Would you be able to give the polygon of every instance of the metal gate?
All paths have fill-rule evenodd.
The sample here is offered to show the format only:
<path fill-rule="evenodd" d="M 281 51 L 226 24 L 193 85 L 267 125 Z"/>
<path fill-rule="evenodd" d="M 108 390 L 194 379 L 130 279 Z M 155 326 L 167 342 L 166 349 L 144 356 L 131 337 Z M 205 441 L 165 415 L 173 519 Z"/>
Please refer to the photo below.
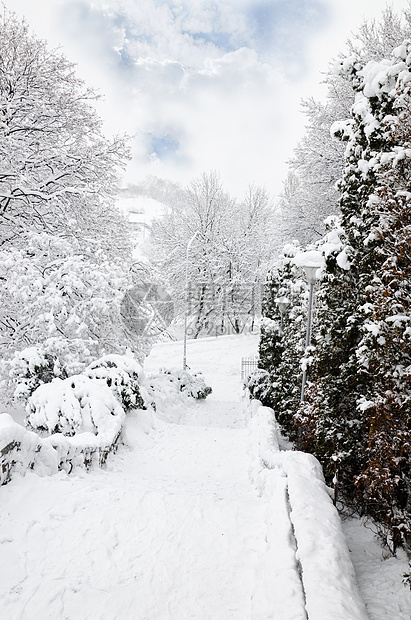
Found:
<path fill-rule="evenodd" d="M 241 380 L 243 380 L 247 378 L 247 376 L 257 369 L 259 360 L 258 356 L 253 356 L 255 357 L 243 357 L 241 360 Z"/>

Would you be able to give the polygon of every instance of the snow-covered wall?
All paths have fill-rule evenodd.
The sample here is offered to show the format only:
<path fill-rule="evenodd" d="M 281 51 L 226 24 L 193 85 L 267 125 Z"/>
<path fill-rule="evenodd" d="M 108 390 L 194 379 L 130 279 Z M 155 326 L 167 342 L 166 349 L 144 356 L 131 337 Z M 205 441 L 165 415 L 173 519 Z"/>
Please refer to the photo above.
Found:
<path fill-rule="evenodd" d="M 109 453 L 115 452 L 121 432 L 121 426 L 114 429 L 110 438 L 105 434 L 81 433 L 72 437 L 67 437 L 57 433 L 45 438 L 41 438 L 35 433 L 27 430 L 13 420 L 9 414 L 4 413 L 0 415 L 0 485 L 8 483 L 15 472 L 23 475 L 29 469 L 41 475 L 51 475 L 61 470 L 69 472 L 76 466 L 89 467 L 93 462 L 100 466 L 105 462 Z"/>
<path fill-rule="evenodd" d="M 10 481 L 13 473 L 17 472 L 23 475 L 29 468 L 41 474 L 52 474 L 58 472 L 58 455 L 51 445 L 40 439 L 36 433 L 28 431 L 23 427 L 15 422 L 9 414 L 4 413 L 0 415 L 0 485 L 5 484 Z"/>
<path fill-rule="evenodd" d="M 340 519 L 325 483 L 320 463 L 312 455 L 295 451 L 280 451 L 278 439 L 278 429 L 273 410 L 263 406 L 257 401 L 250 401 L 251 418 L 249 425 L 253 457 L 250 475 L 260 493 L 270 496 L 276 487 L 275 480 L 278 476 L 286 478 L 290 530 L 296 548 L 295 559 L 299 569 L 304 594 L 307 617 L 311 620 L 366 620 L 367 614 L 358 590 L 353 567 L 342 530 Z"/>

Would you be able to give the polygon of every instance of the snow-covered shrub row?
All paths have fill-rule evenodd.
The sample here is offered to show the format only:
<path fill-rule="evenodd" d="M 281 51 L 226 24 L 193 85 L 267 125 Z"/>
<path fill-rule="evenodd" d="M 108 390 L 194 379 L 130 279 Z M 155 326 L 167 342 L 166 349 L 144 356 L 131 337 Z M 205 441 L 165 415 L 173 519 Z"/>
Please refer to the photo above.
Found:
<path fill-rule="evenodd" d="M 81 375 L 74 375 L 63 380 L 56 377 L 52 382 L 40 385 L 29 398 L 26 409 L 27 413 L 25 421 L 28 428 L 44 435 L 60 433 L 66 436 L 73 436 L 78 433 L 89 433 L 110 439 L 120 431 L 126 411 L 145 407 L 139 384 L 143 374 L 141 366 L 131 357 L 111 354 L 103 357 L 90 364 Z"/>
<path fill-rule="evenodd" d="M 187 398 L 204 399 L 212 392 L 212 388 L 207 386 L 201 373 L 189 373 L 188 371 L 178 370 L 161 369 L 158 374 L 149 376 L 146 381 L 144 386 L 147 390 L 149 399 L 152 405 L 156 408 L 163 403 L 172 403 L 180 399 L 187 400 Z"/>
<path fill-rule="evenodd" d="M 109 441 L 120 430 L 125 414 L 123 409 L 112 392 L 106 385 L 102 385 L 83 375 L 76 375 L 63 380 L 55 378 L 53 382 L 39 386 L 28 400 L 25 422 L 29 429 L 48 435 L 60 433 L 66 436 L 72 436 L 78 433 L 90 433 L 94 435 L 99 435 Z"/>
<path fill-rule="evenodd" d="M 366 612 L 355 581 L 354 571 L 342 530 L 339 517 L 330 497 L 330 490 L 326 487 L 320 463 L 311 455 L 295 451 L 280 451 L 277 434 L 277 425 L 273 410 L 251 401 L 250 407 L 252 415 L 249 425 L 253 461 L 250 471 L 251 478 L 259 491 L 270 499 L 275 490 L 278 477 L 286 478 L 290 525 L 296 540 L 296 560 L 301 568 L 301 577 L 305 595 L 305 606 L 309 620 L 366 620 Z"/>
<path fill-rule="evenodd" d="M 316 245 L 325 257 L 316 291 L 312 341 L 314 346 L 305 362 L 311 362 L 304 406 L 296 398 L 289 408 L 284 400 L 272 404 L 283 430 L 293 434 L 299 448 L 311 452 L 321 461 L 327 482 L 332 482 L 337 466 L 339 498 L 359 513 L 373 519 L 383 541 L 394 553 L 399 544 L 411 549 L 410 392 L 410 330 L 411 266 L 409 255 L 411 239 L 410 215 L 411 123 L 411 72 L 410 15 L 386 11 L 375 26 L 364 25 L 348 45 L 349 57 L 341 57 L 325 79 L 329 89 L 326 103 L 305 102 L 309 120 L 307 134 L 297 148 L 292 164 L 298 186 L 288 183 L 285 207 L 294 206 L 294 213 L 301 213 L 301 205 L 315 205 L 315 196 L 322 196 L 321 203 L 327 205 L 324 215 L 334 213 L 339 202 L 340 217 L 325 220 L 327 234 Z M 283 338 L 284 353 L 296 353 L 295 359 L 303 357 L 289 344 L 297 326 L 293 301 L 288 309 Z M 278 339 L 270 338 L 269 354 L 278 348 Z M 305 242 L 307 225 L 296 235 Z M 287 378 L 285 364 L 280 369 L 281 378 Z M 290 221 L 290 208 L 285 208 L 288 225 Z M 272 288 L 271 300 L 275 300 L 277 293 Z"/>
<path fill-rule="evenodd" d="M 34 430 L 44 436 L 58 433 L 71 437 L 80 433 L 104 434 L 109 438 L 119 431 L 124 420 L 125 412 L 134 409 L 143 409 L 151 405 L 153 409 L 169 407 L 178 401 L 187 402 L 187 399 L 204 399 L 211 391 L 211 387 L 207 386 L 201 374 L 184 371 L 161 370 L 159 374 L 150 377 L 144 384 L 142 367 L 130 356 L 108 355 L 87 366 L 83 374 L 63 379 L 55 379 L 50 383 L 40 385 L 33 393 L 28 400 L 25 423 L 30 430 Z"/>
<path fill-rule="evenodd" d="M 44 383 L 35 390 L 28 400 L 25 421 L 28 431 L 16 424 L 10 425 L 4 417 L 2 425 L 8 429 L 1 434 L 5 452 L 1 457 L 7 472 L 15 468 L 15 453 L 19 454 L 16 462 L 20 463 L 20 471 L 36 466 L 43 461 L 43 452 L 52 450 L 55 455 L 56 469 L 63 469 L 69 471 L 76 466 L 88 466 L 96 460 L 100 466 L 104 463 L 109 453 L 116 450 L 125 416 L 125 411 L 110 388 L 83 375 L 76 375 L 63 380 L 56 378 L 50 383 Z"/>
<path fill-rule="evenodd" d="M 0 416 L 0 485 L 7 483 L 11 478 L 14 471 L 23 474 L 30 468 L 37 473 L 45 475 L 50 475 L 58 472 L 58 455 L 51 445 L 40 438 L 36 433 L 28 431 L 23 427 L 15 422 L 10 415 L 3 412 Z"/>
<path fill-rule="evenodd" d="M 69 472 L 75 467 L 79 466 L 88 468 L 93 462 L 100 466 L 105 462 L 109 453 L 116 451 L 121 431 L 121 425 L 118 418 L 112 423 L 111 429 L 107 423 L 100 429 L 100 433 L 96 435 L 92 432 L 83 432 L 69 438 L 60 433 L 55 433 L 47 437 L 41 437 L 36 433 L 28 430 L 15 422 L 8 413 L 2 413 L 0 417 L 0 485 L 5 484 L 10 481 L 14 472 L 24 475 L 29 469 L 40 475 L 52 475 L 61 470 Z"/>
<path fill-rule="evenodd" d="M 110 388 L 125 410 L 138 409 L 145 409 L 145 404 L 140 386 L 143 378 L 143 371 L 141 365 L 130 355 L 124 355 L 112 354 L 104 356 L 93 362 L 84 370 L 84 374 L 91 379 L 99 384 Z"/>
<path fill-rule="evenodd" d="M 62 367 L 57 357 L 43 346 L 32 346 L 20 351 L 16 351 L 13 357 L 9 362 L 9 369 L 8 374 L 10 382 L 14 389 L 13 396 L 15 400 L 26 400 L 41 384 L 51 382 L 55 377 L 63 378 L 67 377 L 66 369 Z"/>
<path fill-rule="evenodd" d="M 247 388 L 250 394 L 251 398 L 258 400 L 264 405 L 269 404 L 272 402 L 273 385 L 269 373 L 265 370 L 261 368 L 258 368 L 247 376 L 244 382 L 244 387 Z"/>
<path fill-rule="evenodd" d="M 191 374 L 187 372 L 164 370 L 147 380 L 147 387 L 141 385 L 143 378 L 142 367 L 130 356 L 108 355 L 90 364 L 83 373 L 62 379 L 58 378 L 40 385 L 32 392 L 27 402 L 25 423 L 28 431 L 11 421 L 10 415 L 3 418 L 1 465 L 2 481 L 7 482 L 16 466 L 21 471 L 32 469 L 42 462 L 44 450 L 53 455 L 55 465 L 48 469 L 49 473 L 62 469 L 69 471 L 77 465 L 86 466 L 97 460 L 100 465 L 106 460 L 108 454 L 116 449 L 125 418 L 125 411 L 146 408 L 145 402 L 161 412 L 195 399 L 204 399 L 211 391 L 200 374 Z M 32 387 L 30 371 L 40 367 L 45 359 L 34 349 L 20 359 L 27 371 L 27 388 L 30 393 Z"/>
<path fill-rule="evenodd" d="M 7 362 L 9 383 L 13 388 L 13 399 L 26 401 L 36 388 L 57 378 L 63 379 L 76 374 L 84 374 L 90 378 L 108 386 L 119 399 L 125 409 L 143 408 L 144 404 L 139 388 L 143 375 L 143 369 L 132 354 L 109 354 L 92 361 L 86 368 L 80 363 L 70 368 L 62 365 L 56 347 L 53 347 L 53 343 L 50 338 L 47 343 L 26 348 L 21 351 L 16 351 L 12 359 Z"/>

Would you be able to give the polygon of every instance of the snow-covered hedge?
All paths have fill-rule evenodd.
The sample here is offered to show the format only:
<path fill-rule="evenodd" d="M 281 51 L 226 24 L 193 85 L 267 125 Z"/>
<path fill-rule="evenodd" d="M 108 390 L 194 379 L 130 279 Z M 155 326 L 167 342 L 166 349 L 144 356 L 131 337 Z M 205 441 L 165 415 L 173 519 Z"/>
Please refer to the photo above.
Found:
<path fill-rule="evenodd" d="M 28 398 L 41 384 L 51 382 L 55 377 L 63 378 L 67 377 L 66 370 L 61 365 L 57 356 L 52 352 L 48 351 L 46 347 L 42 346 L 33 346 L 25 348 L 21 351 L 16 351 L 13 357 L 8 363 L 8 375 L 10 386 L 12 387 L 14 399 L 26 401 Z"/>
<path fill-rule="evenodd" d="M 92 380 L 110 388 L 125 410 L 138 409 L 145 409 L 146 407 L 140 386 L 143 378 L 143 371 L 141 366 L 132 356 L 112 354 L 103 357 L 93 362 L 84 370 L 84 374 Z"/>
<path fill-rule="evenodd" d="M 276 487 L 276 482 L 279 476 L 286 479 L 290 526 L 296 541 L 295 559 L 301 569 L 301 579 L 305 597 L 305 606 L 308 617 L 313 620 L 366 620 L 367 615 L 356 585 L 354 571 L 342 530 L 339 516 L 331 500 L 329 491 L 325 484 L 321 466 L 312 455 L 295 451 L 280 451 L 278 440 L 278 429 L 273 410 L 252 401 L 250 407 L 252 416 L 249 426 L 253 456 L 253 462 L 250 474 L 259 491 L 270 499 Z"/>
<path fill-rule="evenodd" d="M 59 470 L 71 471 L 76 466 L 89 466 L 95 461 L 99 466 L 105 462 L 109 453 L 116 451 L 125 416 L 125 412 L 110 389 L 106 386 L 93 381 L 84 375 L 77 375 L 63 380 L 57 379 L 39 386 L 28 400 L 26 421 L 27 429 L 15 423 L 8 414 L 0 414 L 0 484 L 7 483 L 11 478 L 13 472 L 25 473 L 30 468 L 40 473 L 49 474 L 55 473 Z"/>
<path fill-rule="evenodd" d="M 271 403 L 273 394 L 273 385 L 269 373 L 263 369 L 259 368 L 249 374 L 244 381 L 244 387 L 248 389 L 251 397 L 259 401 L 263 404 Z"/>
<path fill-rule="evenodd" d="M 159 373 L 148 377 L 145 384 L 151 404 L 157 409 L 160 406 L 173 403 L 180 397 L 184 402 L 189 398 L 193 398 L 197 400 L 205 399 L 212 391 L 211 387 L 207 386 L 201 373 L 189 373 L 188 371 L 178 370 L 161 369 Z"/>
<path fill-rule="evenodd" d="M 125 414 L 123 409 L 116 398 L 108 387 L 95 382 L 84 375 L 76 375 L 63 380 L 55 379 L 50 383 L 39 386 L 28 400 L 25 422 L 28 428 L 37 432 L 48 435 L 60 433 L 66 436 L 72 436 L 78 433 L 87 433 L 103 437 L 108 441 L 120 431 Z"/>
<path fill-rule="evenodd" d="M 83 432 L 71 437 L 59 433 L 55 433 L 47 437 L 41 437 L 36 433 L 28 430 L 15 422 L 8 413 L 1 413 L 0 418 L 0 485 L 5 484 L 10 481 L 14 473 L 25 474 L 29 469 L 40 475 L 52 475 L 61 470 L 69 472 L 75 467 L 79 466 L 88 468 L 92 464 L 103 465 L 109 454 L 116 451 L 121 430 L 118 417 L 110 428 L 108 424 L 100 425 L 100 431 L 97 435 L 92 432 Z"/>
<path fill-rule="evenodd" d="M 23 427 L 15 422 L 10 415 L 3 412 L 0 416 L 0 485 L 4 484 L 10 481 L 13 472 L 24 474 L 29 468 L 40 474 L 49 475 L 58 472 L 58 455 L 51 445 L 40 438 L 36 433 L 28 431 Z"/>
<path fill-rule="evenodd" d="M 56 378 L 37 387 L 28 399 L 25 422 L 27 430 L 14 422 L 9 415 L 3 413 L 0 429 L 0 484 L 9 482 L 13 471 L 24 472 L 31 469 L 52 473 L 62 469 L 68 471 L 77 466 L 88 466 L 95 461 L 100 465 L 104 463 L 109 453 L 116 451 L 125 418 L 125 410 L 146 408 L 145 402 L 162 412 L 195 399 L 204 399 L 211 391 L 200 374 L 191 374 L 187 372 L 164 370 L 149 379 L 144 385 L 142 368 L 131 356 L 107 355 L 89 365 L 82 374 L 71 376 L 64 379 Z M 31 351 L 27 357 L 29 370 L 30 362 L 42 362 L 42 358 L 37 356 Z M 34 386 L 30 382 L 29 391 Z"/>

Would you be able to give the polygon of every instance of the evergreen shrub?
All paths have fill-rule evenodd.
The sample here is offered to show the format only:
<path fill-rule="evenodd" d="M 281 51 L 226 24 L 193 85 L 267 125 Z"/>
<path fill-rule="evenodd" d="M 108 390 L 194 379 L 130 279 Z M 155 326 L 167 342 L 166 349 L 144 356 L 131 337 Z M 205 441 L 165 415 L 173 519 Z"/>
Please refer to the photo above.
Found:
<path fill-rule="evenodd" d="M 82 373 L 94 381 L 105 385 L 110 388 L 125 411 L 136 409 L 146 409 L 146 405 L 140 387 L 143 377 L 143 372 L 142 368 L 132 356 L 112 354 L 104 356 L 93 362 Z"/>
<path fill-rule="evenodd" d="M 248 375 L 244 382 L 244 387 L 247 388 L 252 398 L 260 401 L 263 406 L 272 406 L 273 396 L 273 387 L 269 372 L 263 369 L 259 368 Z"/>

